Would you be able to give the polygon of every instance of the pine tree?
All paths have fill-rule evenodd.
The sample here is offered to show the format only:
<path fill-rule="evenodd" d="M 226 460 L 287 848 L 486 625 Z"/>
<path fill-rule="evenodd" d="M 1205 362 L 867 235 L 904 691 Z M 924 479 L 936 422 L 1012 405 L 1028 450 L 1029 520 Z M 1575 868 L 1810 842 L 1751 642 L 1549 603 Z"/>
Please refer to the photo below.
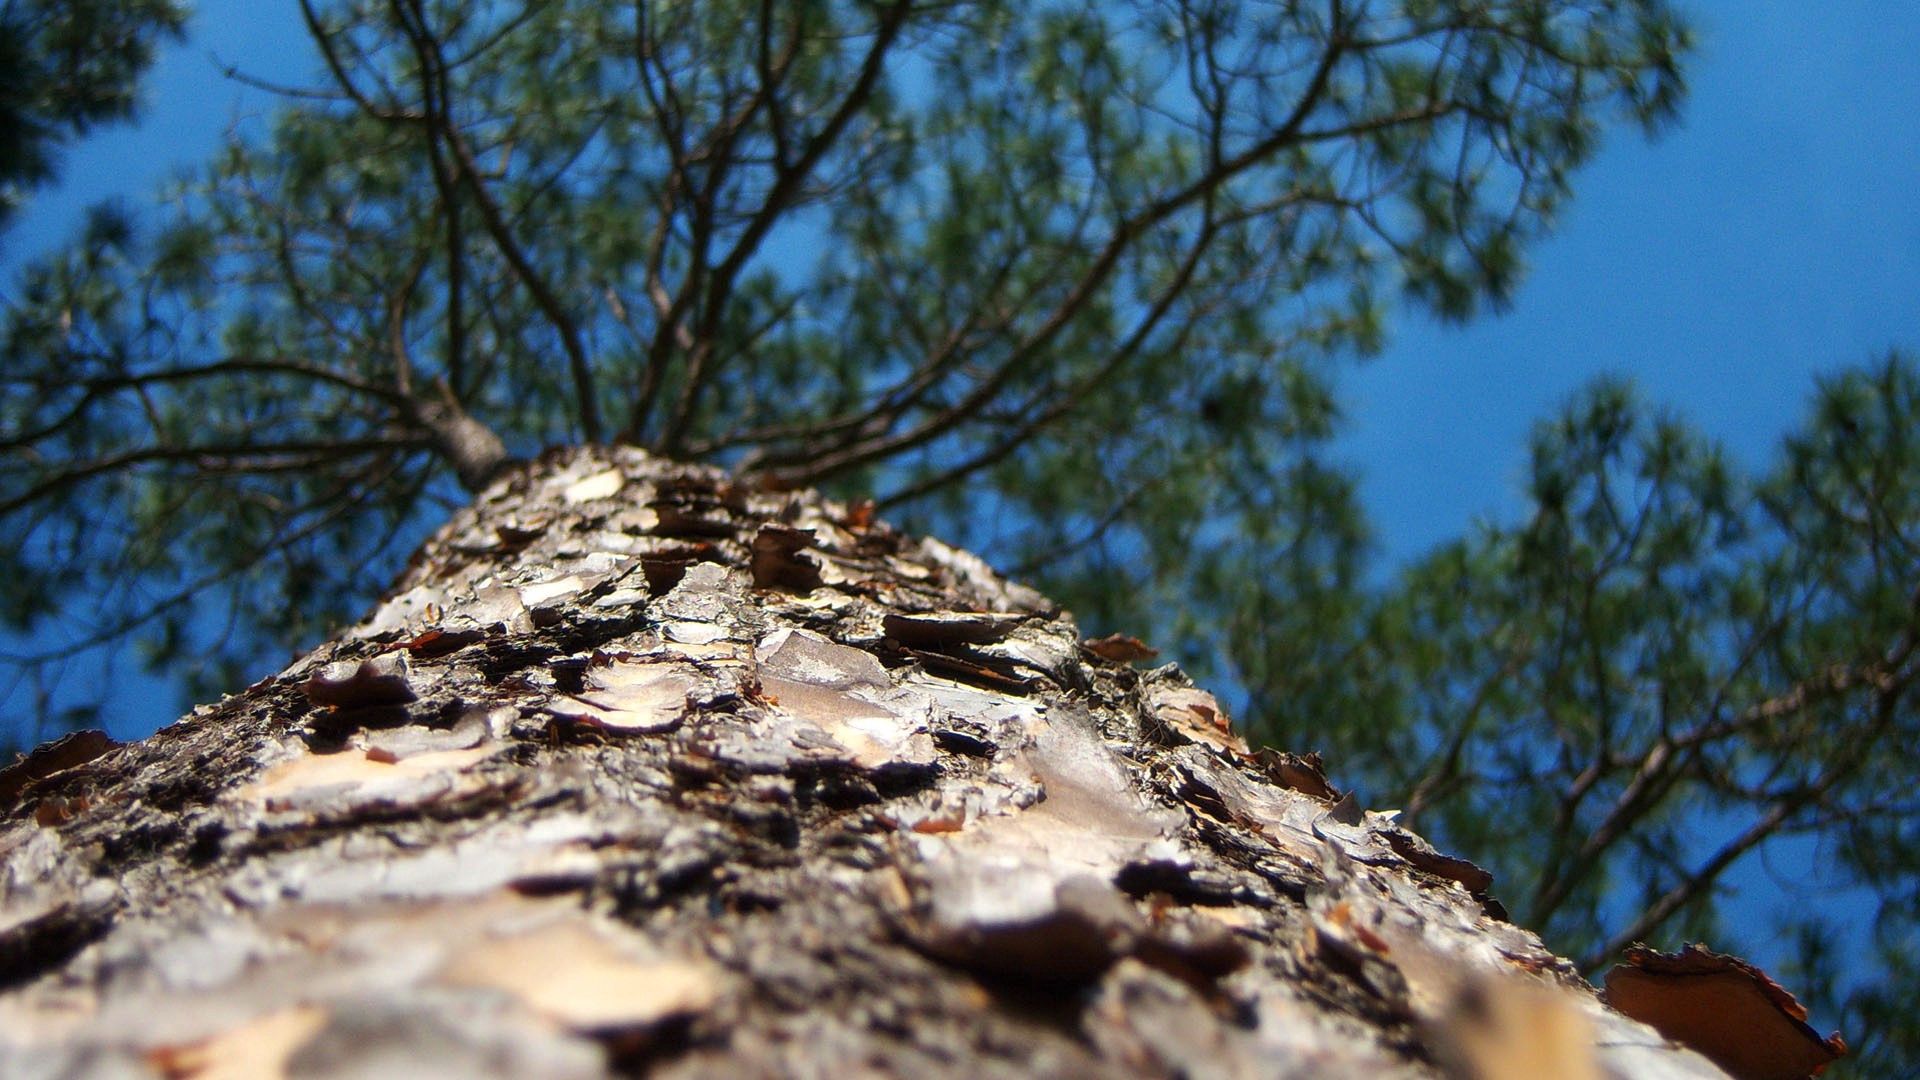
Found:
<path fill-rule="evenodd" d="M 1704 791 L 1789 833 L 1847 836 L 1849 863 L 1897 906 L 1910 888 L 1909 832 L 1876 756 L 1905 738 L 1905 608 L 1887 597 L 1901 570 L 1905 457 L 1892 420 L 1855 442 L 1833 425 L 1899 413 L 1905 368 L 1840 385 L 1856 404 L 1820 417 L 1779 478 L 1745 492 L 1703 447 L 1604 389 L 1541 439 L 1536 520 L 1446 551 L 1383 597 L 1365 588 L 1365 535 L 1348 478 L 1324 457 L 1338 415 L 1328 365 L 1377 345 L 1394 297 L 1457 319 L 1508 302 L 1523 259 L 1613 116 L 1656 128 L 1678 105 L 1686 31 L 1664 1 L 1304 3 L 462 3 L 302 0 L 323 82 L 291 87 L 269 131 L 236 139 L 157 224 L 100 217 L 70 250 L 29 269 L 6 316 L 0 410 L 0 542 L 21 553 L 0 594 L 31 671 L 131 639 L 205 697 L 354 621 L 446 513 L 504 481 L 540 487 L 559 447 L 725 465 L 743 499 L 825 483 L 1009 568 L 1105 628 L 1134 628 L 1234 677 L 1255 735 L 1335 751 L 1385 806 L 1402 796 L 1421 824 L 1500 863 L 1559 946 L 1595 969 L 1635 935 L 1711 927 L 1716 878 L 1681 841 L 1701 819 L 1672 800 Z M 644 614 L 593 643 L 565 636 L 591 609 L 441 628 L 436 600 L 408 636 L 481 651 L 543 733 L 597 725 L 549 706 L 614 691 L 585 681 L 619 662 L 591 651 L 666 623 Z M 376 703 L 314 699 L 391 673 L 300 681 L 312 658 L 182 729 L 199 740 L 246 712 L 258 738 L 192 767 L 242 770 L 363 731 L 301 729 L 313 712 L 380 706 L 403 728 L 468 723 L 453 697 Z M 674 533 L 674 562 L 801 574 L 803 539 L 778 520 L 753 535 Z M 26 802 L 118 865 L 145 833 L 84 792 Z M 209 884 L 257 849 L 227 846 L 229 788 L 181 795 L 222 807 L 199 837 L 153 836 L 148 873 L 210 859 Z M 1494 842 L 1501 809 L 1550 807 L 1581 783 L 1583 759 L 1605 766 L 1575 796 L 1620 800 L 1618 820 L 1572 806 L 1543 846 Z M 547 535 L 499 506 L 486 550 L 426 549 L 427 584 Z M 98 962 L 112 942 L 83 896 L 45 931 Z M 1129 773 L 1129 789 L 1199 814 L 1211 797 Z M 887 775 L 850 782 L 861 807 L 926 796 Z M 1636 752 L 1679 763 L 1635 788 L 1614 759 Z M 487 734 L 522 766 L 540 755 L 532 727 Z M 676 746 L 630 749 L 671 776 L 688 767 Z M 390 628 L 315 653 L 360 661 Z M 1691 756 L 1660 749 L 1676 730 L 1709 733 Z M 910 643 L 882 624 L 838 644 Z M 164 742 L 113 760 L 112 771 L 164 758 Z M 111 772 L 148 802 L 169 797 L 134 773 Z M 1444 1040 L 1387 1049 L 1427 1063 Z M 942 611 L 1006 606 L 947 593 Z M 879 650 L 933 672 L 950 660 Z"/>

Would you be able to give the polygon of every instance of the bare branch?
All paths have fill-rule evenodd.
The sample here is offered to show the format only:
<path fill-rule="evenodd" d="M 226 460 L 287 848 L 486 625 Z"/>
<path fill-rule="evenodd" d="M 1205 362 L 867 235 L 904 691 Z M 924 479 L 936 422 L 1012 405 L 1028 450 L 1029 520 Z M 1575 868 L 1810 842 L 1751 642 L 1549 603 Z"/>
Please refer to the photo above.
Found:
<path fill-rule="evenodd" d="M 243 443 L 136 448 L 87 462 L 72 464 L 0 502 L 0 519 L 93 478 L 151 463 L 190 463 L 198 472 L 267 473 L 311 468 L 314 464 L 355 455 L 428 449 L 431 445 L 423 435 L 400 435 L 377 438 L 344 438 L 259 444 Z"/>
<path fill-rule="evenodd" d="M 201 364 L 167 368 L 141 373 L 65 381 L 66 386 L 83 388 L 82 398 L 58 418 L 36 429 L 0 439 L 0 450 L 19 449 L 52 436 L 76 423 L 93 404 L 116 392 L 150 386 L 193 381 L 224 376 L 258 374 L 289 375 L 339 387 L 394 406 L 404 406 L 405 399 L 393 392 L 346 373 L 289 358 L 253 357 L 231 357 Z"/>
<path fill-rule="evenodd" d="M 831 150 L 856 115 L 868 104 L 885 68 L 885 61 L 912 11 L 912 0 L 897 0 L 881 15 L 853 85 L 826 122 L 809 138 L 796 159 L 779 167 L 761 204 L 719 265 L 711 271 L 711 283 L 703 302 L 704 316 L 696 338 L 705 347 L 694 356 L 661 442 L 662 449 L 670 455 L 681 448 L 708 376 L 707 368 L 715 356 L 715 337 L 739 274 L 827 153 Z"/>
<path fill-rule="evenodd" d="M 1165 221 L 1207 198 L 1237 176 L 1297 143 L 1306 122 L 1321 102 L 1336 67 L 1347 47 L 1339 3 L 1334 4 L 1329 38 L 1311 76 L 1285 121 L 1266 137 L 1225 160 L 1181 188 L 1156 199 L 1121 221 L 1068 293 L 1033 332 L 955 405 L 905 432 L 886 433 L 798 461 L 795 468 L 782 473 L 783 484 L 813 485 L 838 473 L 927 444 L 973 416 L 999 395 L 1010 380 L 1039 356 L 1092 302 L 1136 243 Z"/>
<path fill-rule="evenodd" d="M 584 440 L 597 444 L 603 437 L 595 387 L 579 324 L 535 266 L 487 184 L 469 143 L 451 117 L 429 109 L 425 119 L 453 153 L 458 173 L 472 195 L 487 234 L 546 319 L 560 337 L 574 387 L 575 405 Z M 439 43 L 424 24 L 416 26 L 399 6 L 400 0 L 391 0 L 398 21 L 424 67 L 438 72 L 444 65 Z"/>
<path fill-rule="evenodd" d="M 368 116 L 387 121 L 418 121 L 424 118 L 419 113 L 379 104 L 366 95 L 352 78 L 339 54 L 334 42 L 334 34 L 323 25 L 309 0 L 300 0 L 301 11 L 310 36 L 321 51 L 324 61 L 342 93 L 351 100 Z"/>

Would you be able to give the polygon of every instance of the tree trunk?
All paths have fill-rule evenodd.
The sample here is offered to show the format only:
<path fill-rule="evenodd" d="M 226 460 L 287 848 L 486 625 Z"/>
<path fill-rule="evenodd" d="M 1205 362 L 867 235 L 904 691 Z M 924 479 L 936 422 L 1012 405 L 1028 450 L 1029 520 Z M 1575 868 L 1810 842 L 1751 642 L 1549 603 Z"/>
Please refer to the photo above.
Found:
<path fill-rule="evenodd" d="M 1173 668 L 1133 668 L 1145 650 L 1124 638 L 1083 644 L 1070 617 L 962 551 L 907 536 L 815 495 L 747 492 L 720 473 L 621 451 L 561 451 L 507 473 L 425 545 L 372 617 L 288 668 L 133 745 L 70 738 L 0 774 L 0 1073 L 10 1076 L 590 1076 L 646 1069 L 665 1075 L 1521 1075 L 1716 1076 L 1714 1066 L 1605 1007 L 1568 965 L 1500 916 L 1484 873 L 1338 797 L 1310 759 L 1245 750 L 1214 701 Z"/>

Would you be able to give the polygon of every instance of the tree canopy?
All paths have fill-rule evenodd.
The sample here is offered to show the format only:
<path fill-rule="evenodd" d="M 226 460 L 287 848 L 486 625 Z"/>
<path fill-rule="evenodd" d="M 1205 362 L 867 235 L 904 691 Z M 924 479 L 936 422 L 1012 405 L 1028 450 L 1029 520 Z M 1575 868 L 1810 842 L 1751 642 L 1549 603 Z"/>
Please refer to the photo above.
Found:
<path fill-rule="evenodd" d="M 155 222 L 99 215 L 72 246 L 22 274 L 0 338 L 0 542 L 22 553 L 0 594 L 26 673 L 130 637 L 205 694 L 362 610 L 418 539 L 511 459 L 554 443 L 622 443 L 727 465 L 766 487 L 828 484 L 1039 580 L 1096 626 L 1136 631 L 1235 681 L 1254 736 L 1328 753 L 1337 774 L 1497 868 L 1518 914 L 1594 965 L 1631 940 L 1715 931 L 1729 865 L 1800 836 L 1822 840 L 1825 864 L 1875 892 L 1891 959 L 1912 936 L 1914 857 L 1911 705 L 1914 368 L 1897 359 L 1833 382 L 1770 476 L 1742 478 L 1711 445 L 1615 385 L 1600 386 L 1539 429 L 1529 519 L 1464 539 L 1378 587 L 1352 480 L 1325 452 L 1340 417 L 1330 367 L 1377 347 L 1399 302 L 1457 319 L 1508 303 L 1524 261 L 1610 122 L 1657 128 L 1680 104 L 1687 29 L 1666 0 L 1205 0 L 754 3 L 301 1 L 317 54 L 312 83 L 268 81 L 284 100 L 268 130 L 236 136 Z M 1823 973 L 1869 1009 L 1910 973 Z"/>
<path fill-rule="evenodd" d="M 965 533 L 978 475 L 1034 534 L 1008 543 L 1035 554 L 1118 515 L 1137 522 L 1252 513 L 1203 485 L 1153 482 L 1203 458 L 1236 458 L 1254 471 L 1290 466 L 1294 444 L 1326 426 L 1325 390 L 1314 368 L 1334 348 L 1377 341 L 1382 298 L 1398 291 L 1455 317 L 1509 295 L 1523 242 L 1542 227 L 1612 111 L 1656 123 L 1677 101 L 1682 31 L 1664 3 L 1442 4 L 435 4 L 397 1 L 302 8 L 324 60 L 324 83 L 293 87 L 269 134 L 233 143 L 168 220 L 139 238 L 113 221 L 26 275 L 7 326 L 5 529 L 28 553 L 5 598 L 16 624 L 80 595 L 107 634 L 138 624 L 169 655 L 212 588 L 249 613 L 248 649 L 268 634 L 299 641 L 361 604 L 458 483 L 480 484 L 505 458 L 551 442 L 622 440 L 680 458 L 716 458 L 777 484 L 837 482 L 891 504 L 920 499 Z M 1115 438 L 1171 412 L 1200 417 L 1120 447 Z"/>

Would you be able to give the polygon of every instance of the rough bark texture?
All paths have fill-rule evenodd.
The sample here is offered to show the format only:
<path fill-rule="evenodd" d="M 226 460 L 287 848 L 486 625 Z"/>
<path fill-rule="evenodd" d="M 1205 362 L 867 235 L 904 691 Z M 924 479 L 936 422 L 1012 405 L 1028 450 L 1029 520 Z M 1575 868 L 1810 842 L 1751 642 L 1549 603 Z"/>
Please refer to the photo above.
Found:
<path fill-rule="evenodd" d="M 906 536 L 814 495 L 747 493 L 720 474 L 621 451 L 568 451 L 507 474 L 430 541 L 370 619 L 276 675 L 130 746 L 81 741 L 47 754 L 0 793 L 0 1058 L 7 1076 L 588 1076 L 649 1069 L 663 1075 L 1434 1075 L 1716 1076 L 1713 1066 L 1608 1009 L 1534 937 L 1499 918 L 1484 873 L 1336 796 L 1311 760 L 1245 752 L 1211 699 L 1173 668 L 1135 669 L 1125 640 L 1084 647 L 1070 618 L 959 550 Z"/>

